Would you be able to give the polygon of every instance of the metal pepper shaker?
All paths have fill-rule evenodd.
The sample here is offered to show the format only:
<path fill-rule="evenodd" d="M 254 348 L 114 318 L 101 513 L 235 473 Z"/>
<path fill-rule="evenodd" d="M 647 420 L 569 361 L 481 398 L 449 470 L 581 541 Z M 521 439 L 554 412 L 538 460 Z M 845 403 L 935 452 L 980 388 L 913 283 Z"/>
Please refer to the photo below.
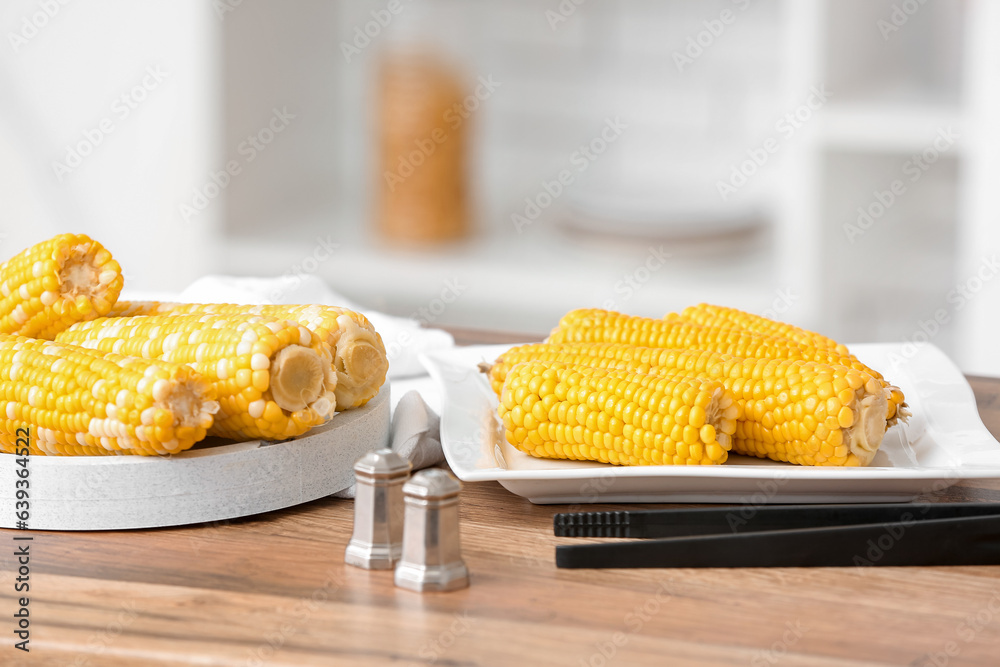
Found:
<path fill-rule="evenodd" d="M 354 467 L 356 482 L 355 507 L 353 534 L 345 552 L 345 563 L 365 569 L 391 569 L 400 558 L 402 550 L 404 509 L 402 489 L 412 467 L 411 463 L 388 448 L 371 451 L 357 461 Z"/>
<path fill-rule="evenodd" d="M 396 586 L 420 592 L 429 591 L 447 591 L 463 588 L 469 585 L 468 571 L 461 557 L 458 506 L 461 485 L 448 471 L 435 468 L 418 472 L 402 487 L 406 505 L 402 559 L 395 569 L 394 580 Z"/>

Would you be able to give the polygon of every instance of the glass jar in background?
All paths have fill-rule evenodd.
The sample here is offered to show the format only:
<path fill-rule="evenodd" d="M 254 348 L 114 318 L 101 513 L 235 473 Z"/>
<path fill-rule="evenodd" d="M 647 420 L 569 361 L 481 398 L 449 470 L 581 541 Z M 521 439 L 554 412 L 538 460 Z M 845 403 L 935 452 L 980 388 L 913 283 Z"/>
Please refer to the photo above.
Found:
<path fill-rule="evenodd" d="M 383 240 L 404 245 L 427 245 L 461 238 L 469 233 L 467 185 L 468 178 L 466 157 L 467 127 L 460 113 L 465 94 L 461 78 L 440 57 L 427 52 L 412 52 L 384 54 L 379 74 L 378 118 L 380 182 L 378 188 L 378 231 Z"/>

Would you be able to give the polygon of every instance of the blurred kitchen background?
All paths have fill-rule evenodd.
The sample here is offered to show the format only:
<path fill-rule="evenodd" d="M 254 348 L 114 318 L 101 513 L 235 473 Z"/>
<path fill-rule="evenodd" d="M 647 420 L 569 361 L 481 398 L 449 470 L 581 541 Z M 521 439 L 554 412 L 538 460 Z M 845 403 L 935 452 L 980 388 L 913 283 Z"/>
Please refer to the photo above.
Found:
<path fill-rule="evenodd" d="M 813 328 L 847 342 L 932 340 L 971 373 L 1000 375 L 1000 283 L 996 255 L 1000 247 L 1000 3 L 989 0 L 387 0 L 361 1 L 299 0 L 16 0 L 0 9 L 0 248 L 5 256 L 60 231 L 84 231 L 101 239 L 122 263 L 130 290 L 175 293 L 203 274 L 318 276 L 354 302 L 434 324 L 546 333 L 568 309 L 594 305 L 653 317 L 703 301 L 735 306 Z"/>

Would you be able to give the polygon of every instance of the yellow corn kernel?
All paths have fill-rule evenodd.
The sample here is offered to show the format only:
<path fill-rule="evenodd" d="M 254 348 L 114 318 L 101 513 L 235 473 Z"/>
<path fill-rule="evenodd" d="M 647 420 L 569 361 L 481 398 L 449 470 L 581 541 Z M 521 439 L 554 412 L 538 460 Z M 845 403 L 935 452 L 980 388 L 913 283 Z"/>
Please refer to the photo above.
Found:
<path fill-rule="evenodd" d="M 667 314 L 664 319 L 676 319 L 689 321 L 700 325 L 745 330 L 761 334 L 781 337 L 791 341 L 813 347 L 821 347 L 833 349 L 841 356 L 848 356 L 849 352 L 847 347 L 827 337 L 804 329 L 732 308 L 703 303 L 698 305 L 689 307 L 679 314 Z"/>
<path fill-rule="evenodd" d="M 285 439 L 299 435 L 332 417 L 336 409 L 335 391 L 337 376 L 332 367 L 332 352 L 327 344 L 297 322 L 259 316 L 189 315 L 168 315 L 105 318 L 76 324 L 57 336 L 57 340 L 103 351 L 114 350 L 125 354 L 186 364 L 205 377 L 215 387 L 221 408 L 211 431 L 212 435 L 233 439 Z M 239 369 L 230 378 L 229 363 Z"/>
<path fill-rule="evenodd" d="M 859 372 L 848 368 L 798 360 L 777 362 L 767 359 L 745 359 L 726 354 L 690 349 L 644 348 L 612 343 L 552 343 L 518 346 L 507 351 L 488 369 L 491 386 L 501 388 L 512 369 L 525 362 L 544 362 L 580 365 L 674 378 L 695 377 L 721 381 L 734 398 L 733 408 L 722 415 L 724 421 L 734 423 L 733 452 L 806 465 L 817 463 L 840 465 L 845 459 L 819 461 L 815 457 L 822 443 L 827 442 L 836 449 L 845 443 L 860 464 L 867 464 L 875 455 L 884 435 L 886 394 L 879 386 L 870 387 L 867 382 L 855 381 L 857 388 L 846 402 L 832 395 L 837 380 Z M 691 418 L 700 419 L 700 411 L 694 410 L 672 419 L 678 430 L 673 440 L 684 440 L 684 429 Z M 640 425 L 649 429 L 653 416 L 646 412 Z M 788 402 L 779 408 L 779 397 Z M 828 413 L 833 402 L 837 412 Z M 519 401 L 512 401 L 507 410 Z"/>
<path fill-rule="evenodd" d="M 623 465 L 723 463 L 731 446 L 736 421 L 724 417 L 733 410 L 733 398 L 720 382 L 687 377 L 669 378 L 553 362 L 528 362 L 515 366 L 507 375 L 502 388 L 498 411 L 510 444 L 536 457 L 590 460 Z M 697 409 L 706 415 L 707 423 L 699 429 L 689 425 L 682 427 L 676 423 L 678 415 L 686 415 Z M 541 420 L 535 420 L 533 406 L 547 401 L 551 407 Z M 666 411 L 662 397 L 676 398 L 680 404 L 675 411 Z M 627 422 L 617 415 L 631 415 Z M 676 437 L 677 427 L 681 429 L 681 438 Z"/>
<path fill-rule="evenodd" d="M 840 364 L 864 371 L 877 380 L 882 381 L 883 386 L 891 392 L 888 400 L 887 427 L 891 427 L 900 419 L 905 420 L 908 415 L 905 398 L 899 389 L 886 383 L 879 373 L 861 363 L 851 354 L 846 346 L 818 333 L 756 315 L 730 308 L 702 303 L 685 309 L 681 314 L 668 314 L 664 319 L 686 321 L 706 326 L 736 329 L 769 336 L 777 336 L 810 348 L 828 349 L 841 357 Z M 816 361 L 834 362 L 822 359 L 812 359 Z"/>
<path fill-rule="evenodd" d="M 30 453 L 38 455 L 110 455 L 117 454 L 164 455 L 182 452 L 204 438 L 218 408 L 214 389 L 208 380 L 186 366 L 164 361 L 139 359 L 55 342 L 0 333 L 0 448 L 7 452 L 14 452 L 27 441 Z M 59 385 L 59 394 L 54 394 L 50 388 Z"/>
<path fill-rule="evenodd" d="M 754 331 L 721 326 L 704 326 L 687 320 L 674 318 L 661 320 L 630 316 L 612 311 L 596 309 L 579 309 L 566 314 L 546 341 L 552 343 L 583 342 L 602 342 L 630 344 L 634 346 L 699 349 L 724 353 L 746 358 L 766 358 L 776 360 L 802 360 L 848 367 L 866 373 L 882 387 L 887 396 L 887 429 L 908 415 L 902 391 L 886 382 L 878 372 L 866 366 L 850 354 L 842 355 L 838 348 L 797 342 L 771 334 L 758 333 Z"/>
<path fill-rule="evenodd" d="M 377 394 L 385 380 L 388 369 L 388 360 L 382 339 L 365 316 L 349 309 L 322 305 L 264 305 L 250 306 L 231 304 L 190 304 L 122 301 L 115 304 L 111 311 L 110 316 L 153 315 L 256 315 L 298 322 L 327 343 L 333 351 L 333 366 L 338 375 L 336 394 L 338 409 L 343 410 L 360 407 Z"/>

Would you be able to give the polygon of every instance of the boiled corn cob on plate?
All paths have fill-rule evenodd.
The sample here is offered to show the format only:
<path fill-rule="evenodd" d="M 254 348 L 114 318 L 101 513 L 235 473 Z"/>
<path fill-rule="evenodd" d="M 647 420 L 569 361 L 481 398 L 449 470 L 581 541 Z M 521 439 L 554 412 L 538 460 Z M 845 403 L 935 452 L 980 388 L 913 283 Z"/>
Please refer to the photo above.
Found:
<path fill-rule="evenodd" d="M 891 371 L 893 382 L 905 395 L 911 417 L 886 431 L 877 452 L 866 467 L 824 467 L 795 465 L 730 452 L 724 465 L 695 465 L 614 466 L 599 462 L 535 458 L 511 445 L 500 427 L 499 400 L 487 376 L 476 367 L 483 363 L 491 364 L 512 346 L 476 346 L 425 354 L 422 359 L 442 394 L 441 441 L 447 460 L 457 476 L 466 481 L 496 480 L 509 490 L 536 503 L 653 502 L 728 502 L 758 504 L 773 502 L 897 502 L 950 486 L 963 479 L 1000 478 L 1000 445 L 982 425 L 972 391 L 959 369 L 938 348 L 929 344 L 870 344 L 849 346 L 856 358 L 871 367 Z"/>

